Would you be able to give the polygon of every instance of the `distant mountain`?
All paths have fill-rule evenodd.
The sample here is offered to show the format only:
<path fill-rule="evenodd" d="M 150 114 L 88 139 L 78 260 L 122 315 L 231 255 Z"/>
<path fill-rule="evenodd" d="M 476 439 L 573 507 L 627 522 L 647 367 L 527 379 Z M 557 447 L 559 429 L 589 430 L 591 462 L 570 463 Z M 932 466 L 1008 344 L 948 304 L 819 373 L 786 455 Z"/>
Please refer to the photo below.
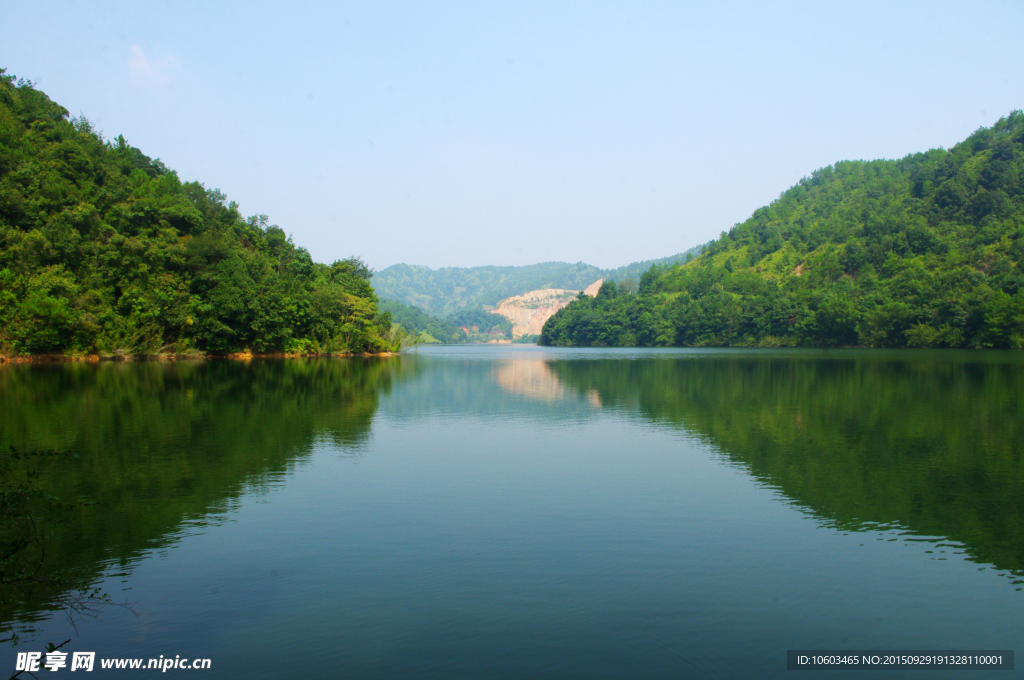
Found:
<path fill-rule="evenodd" d="M 380 299 L 395 300 L 418 307 L 433 315 L 448 316 L 464 308 L 493 307 L 506 298 L 541 289 L 559 289 L 582 290 L 598 279 L 620 281 L 629 278 L 636 280 L 653 265 L 669 266 L 676 262 L 684 262 L 688 254 L 698 256 L 704 246 L 697 246 L 687 251 L 665 258 L 634 263 L 616 269 L 606 270 L 584 263 L 550 262 L 517 267 L 486 266 L 467 268 L 443 268 L 435 270 L 425 266 L 402 264 L 394 265 L 374 274 L 372 282 Z"/>
<path fill-rule="evenodd" d="M 421 343 L 428 344 L 436 343 L 457 344 L 472 342 L 489 342 L 493 340 L 507 340 L 512 338 L 513 322 L 501 316 L 489 313 L 479 307 L 462 309 L 454 314 L 444 318 L 429 314 L 418 307 L 394 300 L 380 300 L 380 311 L 390 315 L 391 321 L 400 325 L 410 333 L 419 337 Z"/>
<path fill-rule="evenodd" d="M 714 240 L 704 244 L 696 246 L 678 254 L 664 258 L 640 261 L 611 270 L 607 270 L 606 274 L 601 278 L 612 281 L 619 282 L 629 279 L 638 282 L 643 274 L 656 265 L 663 268 L 667 268 L 677 263 L 683 264 L 688 261 L 686 257 L 697 258 Z"/>
<path fill-rule="evenodd" d="M 468 336 L 452 319 L 443 319 L 425 312 L 418 307 L 395 300 L 385 300 L 380 301 L 379 308 L 381 312 L 390 314 L 393 322 L 401 325 L 409 332 L 419 337 L 424 344 L 431 344 L 435 342 L 447 344 L 456 344 L 468 342 Z"/>

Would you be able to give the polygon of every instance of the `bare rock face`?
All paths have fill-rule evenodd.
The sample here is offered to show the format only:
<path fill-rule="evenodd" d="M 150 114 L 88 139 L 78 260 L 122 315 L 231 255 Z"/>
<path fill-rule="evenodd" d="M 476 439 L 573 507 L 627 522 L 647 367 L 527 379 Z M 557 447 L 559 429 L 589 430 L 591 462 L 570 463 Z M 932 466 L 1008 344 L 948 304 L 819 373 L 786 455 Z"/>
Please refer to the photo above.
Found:
<path fill-rule="evenodd" d="M 514 324 L 513 337 L 519 337 L 526 335 L 539 335 L 545 322 L 558 311 L 574 300 L 580 291 L 561 289 L 543 289 L 529 292 L 502 300 L 491 313 L 500 315 L 510 320 Z M 603 280 L 602 278 L 583 291 L 588 295 L 595 296 Z"/>

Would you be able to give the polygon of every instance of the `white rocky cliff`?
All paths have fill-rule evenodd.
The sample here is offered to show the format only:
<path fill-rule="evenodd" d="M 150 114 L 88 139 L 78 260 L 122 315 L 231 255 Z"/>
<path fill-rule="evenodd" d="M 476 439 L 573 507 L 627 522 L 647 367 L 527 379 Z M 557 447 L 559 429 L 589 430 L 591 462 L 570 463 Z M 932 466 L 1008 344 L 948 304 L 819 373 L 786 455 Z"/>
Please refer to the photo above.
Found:
<path fill-rule="evenodd" d="M 519 337 L 526 335 L 539 335 L 545 322 L 558 311 L 574 300 L 580 291 L 561 289 L 540 289 L 502 300 L 491 313 L 502 315 L 514 324 L 513 337 Z M 604 280 L 600 279 L 583 291 L 586 295 L 595 296 Z"/>

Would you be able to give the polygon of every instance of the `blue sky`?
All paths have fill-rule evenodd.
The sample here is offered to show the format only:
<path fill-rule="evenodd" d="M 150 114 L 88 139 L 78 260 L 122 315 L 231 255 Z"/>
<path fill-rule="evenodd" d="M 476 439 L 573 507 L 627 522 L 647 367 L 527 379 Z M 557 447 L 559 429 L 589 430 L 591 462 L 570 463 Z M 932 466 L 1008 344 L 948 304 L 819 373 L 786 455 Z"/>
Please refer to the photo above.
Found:
<path fill-rule="evenodd" d="M 612 267 L 684 251 L 741 221 L 814 169 L 845 159 L 893 158 L 960 141 L 974 130 L 1024 106 L 1024 2 L 1002 0 L 965 2 L 469 3 L 62 2 L 5 0 L 0 5 L 0 66 L 35 83 L 74 114 L 84 113 L 109 139 L 119 134 L 187 179 L 224 191 L 247 214 L 267 214 L 320 262 L 359 254 L 376 270 L 400 262 L 439 266 L 517 265 L 562 259 Z"/>

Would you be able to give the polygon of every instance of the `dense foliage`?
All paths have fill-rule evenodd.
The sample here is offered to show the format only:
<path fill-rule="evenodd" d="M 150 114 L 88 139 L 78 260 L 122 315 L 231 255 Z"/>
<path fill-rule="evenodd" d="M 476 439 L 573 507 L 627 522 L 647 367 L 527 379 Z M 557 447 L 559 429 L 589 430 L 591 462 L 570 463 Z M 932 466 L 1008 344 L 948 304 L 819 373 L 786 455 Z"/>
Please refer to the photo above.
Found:
<path fill-rule="evenodd" d="M 401 326 L 422 344 L 456 344 L 482 342 L 512 338 L 513 323 L 506 318 L 492 313 L 479 306 L 462 308 L 447 318 L 442 318 L 429 314 L 418 307 L 393 300 L 384 299 L 380 303 L 380 309 L 390 315 L 393 322 Z"/>
<path fill-rule="evenodd" d="M 638 295 L 623 295 L 615 284 L 607 285 L 595 299 L 579 299 L 548 320 L 540 342 L 553 345 L 730 346 L 818 345 L 824 346 L 1021 348 L 1024 338 L 1024 113 L 1017 111 L 988 128 L 982 128 L 950 150 L 937 149 L 896 160 L 848 161 L 821 169 L 709 245 L 703 254 L 684 266 L 653 267 L 641 277 Z"/>
<path fill-rule="evenodd" d="M 487 341 L 498 338 L 505 339 L 511 339 L 514 325 L 510 320 L 502 316 L 486 311 L 478 307 L 460 310 L 449 318 L 461 328 L 468 330 L 471 341 Z"/>
<path fill-rule="evenodd" d="M 616 269 L 606 270 L 583 263 L 551 262 L 519 267 L 486 266 L 469 268 L 445 268 L 434 270 L 427 267 L 402 264 L 391 266 L 377 273 L 375 279 L 376 289 L 381 298 L 396 300 L 419 307 L 434 315 L 449 316 L 463 308 L 479 308 L 496 305 L 500 300 L 534 290 L 551 288 L 582 290 L 599 279 L 619 281 L 631 278 L 636 279 L 654 264 L 666 265 L 684 260 L 686 256 L 699 254 L 703 246 L 697 246 L 687 251 L 670 257 L 630 264 Z"/>
<path fill-rule="evenodd" d="M 457 344 L 467 342 L 469 337 L 454 321 L 429 314 L 418 307 L 394 300 L 382 299 L 379 304 L 380 311 L 390 314 L 393 322 L 402 326 L 408 332 L 418 338 L 420 343 L 431 344 L 437 343 L 450 344 Z"/>
<path fill-rule="evenodd" d="M 149 354 L 171 352 L 371 352 L 392 349 L 390 318 L 377 312 L 377 299 L 369 280 L 372 273 L 358 258 L 320 265 L 263 215 L 244 219 L 224 195 L 195 182 L 182 183 L 175 173 L 119 138 L 105 142 L 85 118 L 69 118 L 68 112 L 26 81 L 17 82 L 0 69 L 0 354 Z"/>

